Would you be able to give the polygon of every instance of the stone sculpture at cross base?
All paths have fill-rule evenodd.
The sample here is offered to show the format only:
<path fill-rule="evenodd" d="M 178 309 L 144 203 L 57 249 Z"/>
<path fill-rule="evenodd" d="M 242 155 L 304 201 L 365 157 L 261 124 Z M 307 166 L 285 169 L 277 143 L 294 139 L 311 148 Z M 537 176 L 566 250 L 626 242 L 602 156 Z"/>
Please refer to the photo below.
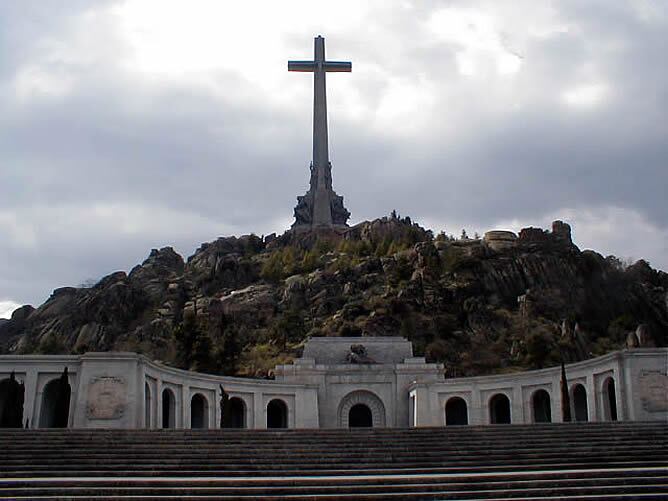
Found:
<path fill-rule="evenodd" d="M 343 197 L 336 194 L 332 186 L 331 165 L 329 161 L 326 94 L 326 85 L 325 76 L 327 72 L 351 72 L 351 62 L 326 61 L 325 56 L 324 39 L 319 35 L 315 40 L 315 56 L 313 61 L 288 61 L 288 71 L 310 72 L 314 73 L 313 142 L 313 159 L 310 166 L 310 186 L 308 192 L 303 196 L 298 197 L 298 203 L 294 210 L 295 221 L 291 228 L 298 230 L 331 229 L 347 228 L 347 221 L 350 216 L 349 211 L 344 207 Z"/>
<path fill-rule="evenodd" d="M 298 203 L 294 210 L 295 221 L 292 227 L 297 228 L 302 227 L 306 228 L 329 227 L 347 227 L 347 221 L 350 217 L 350 213 L 345 207 L 343 201 L 343 197 L 336 194 L 332 188 L 331 183 L 331 163 L 328 163 L 326 181 L 326 187 L 324 191 L 320 196 L 316 198 L 317 182 L 317 175 L 311 163 L 311 178 L 309 191 L 303 196 L 297 196 Z M 322 206 L 317 211 L 316 202 L 325 205 L 324 210 L 329 210 L 331 214 L 331 223 L 318 220 L 314 215 L 319 212 L 323 212 Z"/>

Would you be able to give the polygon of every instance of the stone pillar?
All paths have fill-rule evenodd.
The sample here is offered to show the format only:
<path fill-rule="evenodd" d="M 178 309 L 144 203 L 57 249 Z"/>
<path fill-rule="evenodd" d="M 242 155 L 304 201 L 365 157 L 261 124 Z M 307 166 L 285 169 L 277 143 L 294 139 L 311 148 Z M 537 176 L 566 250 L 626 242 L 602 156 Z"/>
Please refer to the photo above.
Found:
<path fill-rule="evenodd" d="M 525 415 L 523 402 L 522 389 L 521 384 L 518 384 L 512 387 L 510 398 L 511 400 L 511 424 L 521 424 L 530 422 L 530 419 L 525 419 Z"/>
<path fill-rule="evenodd" d="M 560 375 L 552 378 L 550 389 L 551 407 L 551 421 L 554 423 L 558 423 L 563 422 L 563 410 L 561 392 L 561 379 Z M 573 411 L 571 413 L 572 421 L 575 420 Z"/>
<path fill-rule="evenodd" d="M 617 365 L 613 370 L 613 377 L 615 384 L 615 395 L 617 411 L 617 421 L 626 421 L 627 419 L 626 394 L 625 387 L 626 387 L 623 368 L 621 363 L 617 359 Z"/>
<path fill-rule="evenodd" d="M 189 427 L 189 420 L 190 410 L 189 401 L 186 403 L 185 399 L 188 398 L 185 393 L 187 388 L 183 385 L 177 385 L 178 391 L 176 391 L 176 411 L 175 428 L 180 429 L 184 429 Z"/>
<path fill-rule="evenodd" d="M 595 380 L 593 374 L 589 373 L 586 377 L 586 391 L 587 401 L 588 421 L 593 422 L 599 421 L 598 414 L 597 396 L 597 392 L 595 384 Z"/>
<path fill-rule="evenodd" d="M 253 424 L 255 429 L 266 429 L 266 411 L 263 400 L 263 395 L 261 391 L 255 391 L 253 394 Z"/>
<path fill-rule="evenodd" d="M 26 373 L 24 384 L 25 397 L 24 400 L 24 408 L 23 425 L 24 427 L 27 419 L 29 423 L 29 428 L 38 428 L 38 417 L 36 413 L 37 407 L 37 382 L 38 376 L 36 368 L 31 367 Z"/>
<path fill-rule="evenodd" d="M 162 398 L 162 380 L 158 377 L 156 380 L 156 396 L 155 400 L 156 404 L 155 421 L 155 428 L 159 429 L 162 428 L 163 417 L 162 412 L 163 405 Z"/>
<path fill-rule="evenodd" d="M 470 421 L 469 424 L 474 425 L 478 425 L 487 424 L 486 415 L 487 417 L 487 412 L 482 401 L 482 398 L 480 390 L 477 384 L 473 384 L 471 390 L 471 404 L 469 412 L 469 417 Z"/>

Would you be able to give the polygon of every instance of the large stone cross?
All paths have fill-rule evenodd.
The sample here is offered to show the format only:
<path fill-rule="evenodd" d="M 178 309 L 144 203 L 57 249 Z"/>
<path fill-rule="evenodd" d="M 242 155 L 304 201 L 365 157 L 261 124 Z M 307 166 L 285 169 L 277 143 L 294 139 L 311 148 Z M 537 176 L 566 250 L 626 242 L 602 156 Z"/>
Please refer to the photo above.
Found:
<path fill-rule="evenodd" d="M 299 203 L 295 211 L 296 219 L 295 226 L 307 226 L 316 227 L 321 226 L 344 225 L 349 215 L 343 206 L 342 197 L 337 197 L 332 188 L 331 175 L 331 166 L 329 161 L 326 92 L 326 83 L 325 76 L 326 72 L 350 72 L 352 67 L 351 62 L 327 61 L 325 57 L 325 48 L 323 36 L 317 36 L 315 40 L 315 55 L 313 61 L 288 61 L 288 71 L 309 72 L 314 72 L 313 150 L 311 186 L 305 197 L 299 197 Z M 332 215 L 334 204 L 334 211 L 339 214 Z M 300 222 L 300 209 L 303 214 Z"/>

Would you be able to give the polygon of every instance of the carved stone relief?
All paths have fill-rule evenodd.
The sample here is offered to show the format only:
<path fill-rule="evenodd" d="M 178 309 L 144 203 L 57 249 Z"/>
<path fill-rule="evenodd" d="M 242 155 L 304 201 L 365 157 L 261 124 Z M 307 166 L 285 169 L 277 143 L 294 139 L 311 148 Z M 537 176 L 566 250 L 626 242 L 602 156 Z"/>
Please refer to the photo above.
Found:
<path fill-rule="evenodd" d="M 92 378 L 89 382 L 87 397 L 87 415 L 88 419 L 107 420 L 112 420 L 121 418 L 125 412 L 127 405 L 127 395 L 126 382 L 121 378 L 104 376 Z"/>
<path fill-rule="evenodd" d="M 642 404 L 644 410 L 651 413 L 658 412 L 664 412 L 668 411 L 668 376 L 665 372 L 655 371 L 641 371 L 639 380 L 640 396 Z"/>

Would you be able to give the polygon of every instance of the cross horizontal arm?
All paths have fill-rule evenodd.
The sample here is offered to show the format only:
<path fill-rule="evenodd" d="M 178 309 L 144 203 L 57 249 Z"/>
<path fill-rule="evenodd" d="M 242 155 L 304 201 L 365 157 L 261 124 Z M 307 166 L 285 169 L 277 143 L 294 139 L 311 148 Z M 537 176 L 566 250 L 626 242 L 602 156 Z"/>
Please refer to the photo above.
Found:
<path fill-rule="evenodd" d="M 314 61 L 288 61 L 288 71 L 309 72 L 313 72 L 316 66 Z"/>
<path fill-rule="evenodd" d="M 329 61 L 325 61 L 323 65 L 324 70 L 328 72 L 351 72 L 352 68 L 351 62 Z"/>
<path fill-rule="evenodd" d="M 312 61 L 288 61 L 288 71 L 305 72 L 315 72 L 317 62 Z M 351 62 L 329 61 L 325 61 L 323 64 L 324 71 L 329 72 L 351 72 L 352 68 Z"/>

